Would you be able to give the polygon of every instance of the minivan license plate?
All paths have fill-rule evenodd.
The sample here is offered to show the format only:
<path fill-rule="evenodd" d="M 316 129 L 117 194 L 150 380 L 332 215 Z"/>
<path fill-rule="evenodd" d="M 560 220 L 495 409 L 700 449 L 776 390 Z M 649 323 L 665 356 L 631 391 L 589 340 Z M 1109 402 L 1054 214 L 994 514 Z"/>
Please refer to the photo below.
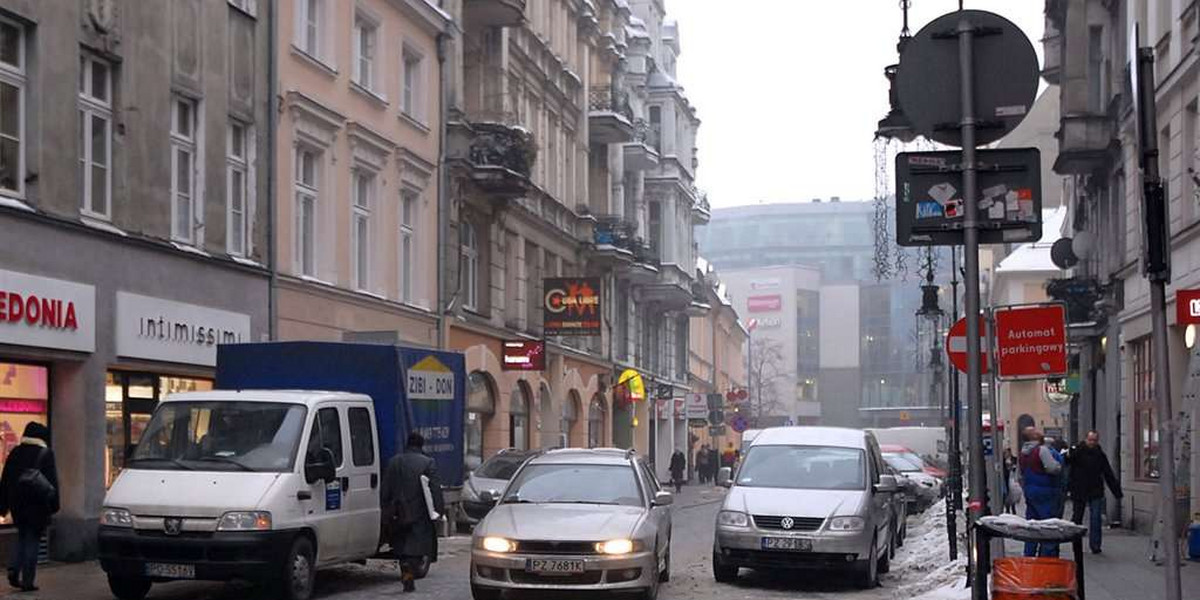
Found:
<path fill-rule="evenodd" d="M 526 566 L 526 570 L 533 573 L 546 574 L 581 574 L 585 572 L 585 562 L 580 560 L 529 559 Z"/>
<path fill-rule="evenodd" d="M 812 540 L 801 538 L 789 538 L 763 537 L 762 542 L 762 550 L 812 551 Z"/>
<path fill-rule="evenodd" d="M 145 566 L 145 572 L 146 576 L 151 577 L 174 579 L 195 579 L 195 565 L 186 564 L 148 563 Z"/>

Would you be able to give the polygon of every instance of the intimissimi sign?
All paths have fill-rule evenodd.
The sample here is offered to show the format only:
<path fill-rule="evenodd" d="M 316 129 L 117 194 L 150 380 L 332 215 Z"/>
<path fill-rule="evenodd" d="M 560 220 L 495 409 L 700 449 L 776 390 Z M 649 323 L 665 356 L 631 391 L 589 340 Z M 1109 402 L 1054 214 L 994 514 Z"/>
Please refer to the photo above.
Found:
<path fill-rule="evenodd" d="M 88 352 L 93 352 L 95 347 L 95 291 L 93 286 L 10 271 L 0 270 L 0 343 Z"/>
<path fill-rule="evenodd" d="M 116 344 L 118 356 L 209 366 L 216 365 L 216 347 L 220 344 L 244 343 L 250 341 L 250 315 L 123 292 L 117 292 Z"/>

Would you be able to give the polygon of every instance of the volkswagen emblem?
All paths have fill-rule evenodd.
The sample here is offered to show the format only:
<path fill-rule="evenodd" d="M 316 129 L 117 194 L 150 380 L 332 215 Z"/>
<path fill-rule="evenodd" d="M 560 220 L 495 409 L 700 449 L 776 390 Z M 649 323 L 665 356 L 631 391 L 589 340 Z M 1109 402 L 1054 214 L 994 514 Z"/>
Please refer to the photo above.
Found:
<path fill-rule="evenodd" d="M 794 519 L 790 517 L 784 517 L 780 523 L 782 529 L 787 530 L 791 530 L 794 526 Z"/>
<path fill-rule="evenodd" d="M 182 518 L 174 517 L 164 518 L 163 525 L 164 534 L 171 536 L 176 536 L 180 534 L 182 530 L 183 520 Z"/>

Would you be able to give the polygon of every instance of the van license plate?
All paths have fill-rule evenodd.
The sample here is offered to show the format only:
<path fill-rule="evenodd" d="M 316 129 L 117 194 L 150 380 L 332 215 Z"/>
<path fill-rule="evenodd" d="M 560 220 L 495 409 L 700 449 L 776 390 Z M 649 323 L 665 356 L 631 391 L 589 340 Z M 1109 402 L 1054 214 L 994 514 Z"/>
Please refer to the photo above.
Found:
<path fill-rule="evenodd" d="M 186 564 L 148 563 L 145 566 L 145 572 L 146 576 L 151 577 L 174 579 L 195 579 L 195 565 Z"/>
<path fill-rule="evenodd" d="M 809 551 L 812 551 L 812 540 L 801 538 L 789 538 L 763 537 L 761 543 L 763 550 Z"/>
<path fill-rule="evenodd" d="M 580 560 L 529 559 L 526 566 L 526 570 L 533 573 L 548 574 L 581 574 L 585 572 L 585 562 Z"/>

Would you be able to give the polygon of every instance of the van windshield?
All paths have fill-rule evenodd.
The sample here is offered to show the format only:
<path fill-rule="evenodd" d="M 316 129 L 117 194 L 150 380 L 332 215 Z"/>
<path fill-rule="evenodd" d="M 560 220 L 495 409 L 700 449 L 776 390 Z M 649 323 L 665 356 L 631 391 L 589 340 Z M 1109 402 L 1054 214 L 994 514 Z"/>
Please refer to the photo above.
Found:
<path fill-rule="evenodd" d="M 800 489 L 865 490 L 865 478 L 864 455 L 861 449 L 836 447 L 806 446 L 762 445 L 751 447 L 737 475 L 737 486 Z"/>
<path fill-rule="evenodd" d="M 128 468 L 209 471 L 287 472 L 292 471 L 306 416 L 306 407 L 294 404 L 250 402 L 168 402 L 160 405 L 154 414 L 128 464 Z"/>

